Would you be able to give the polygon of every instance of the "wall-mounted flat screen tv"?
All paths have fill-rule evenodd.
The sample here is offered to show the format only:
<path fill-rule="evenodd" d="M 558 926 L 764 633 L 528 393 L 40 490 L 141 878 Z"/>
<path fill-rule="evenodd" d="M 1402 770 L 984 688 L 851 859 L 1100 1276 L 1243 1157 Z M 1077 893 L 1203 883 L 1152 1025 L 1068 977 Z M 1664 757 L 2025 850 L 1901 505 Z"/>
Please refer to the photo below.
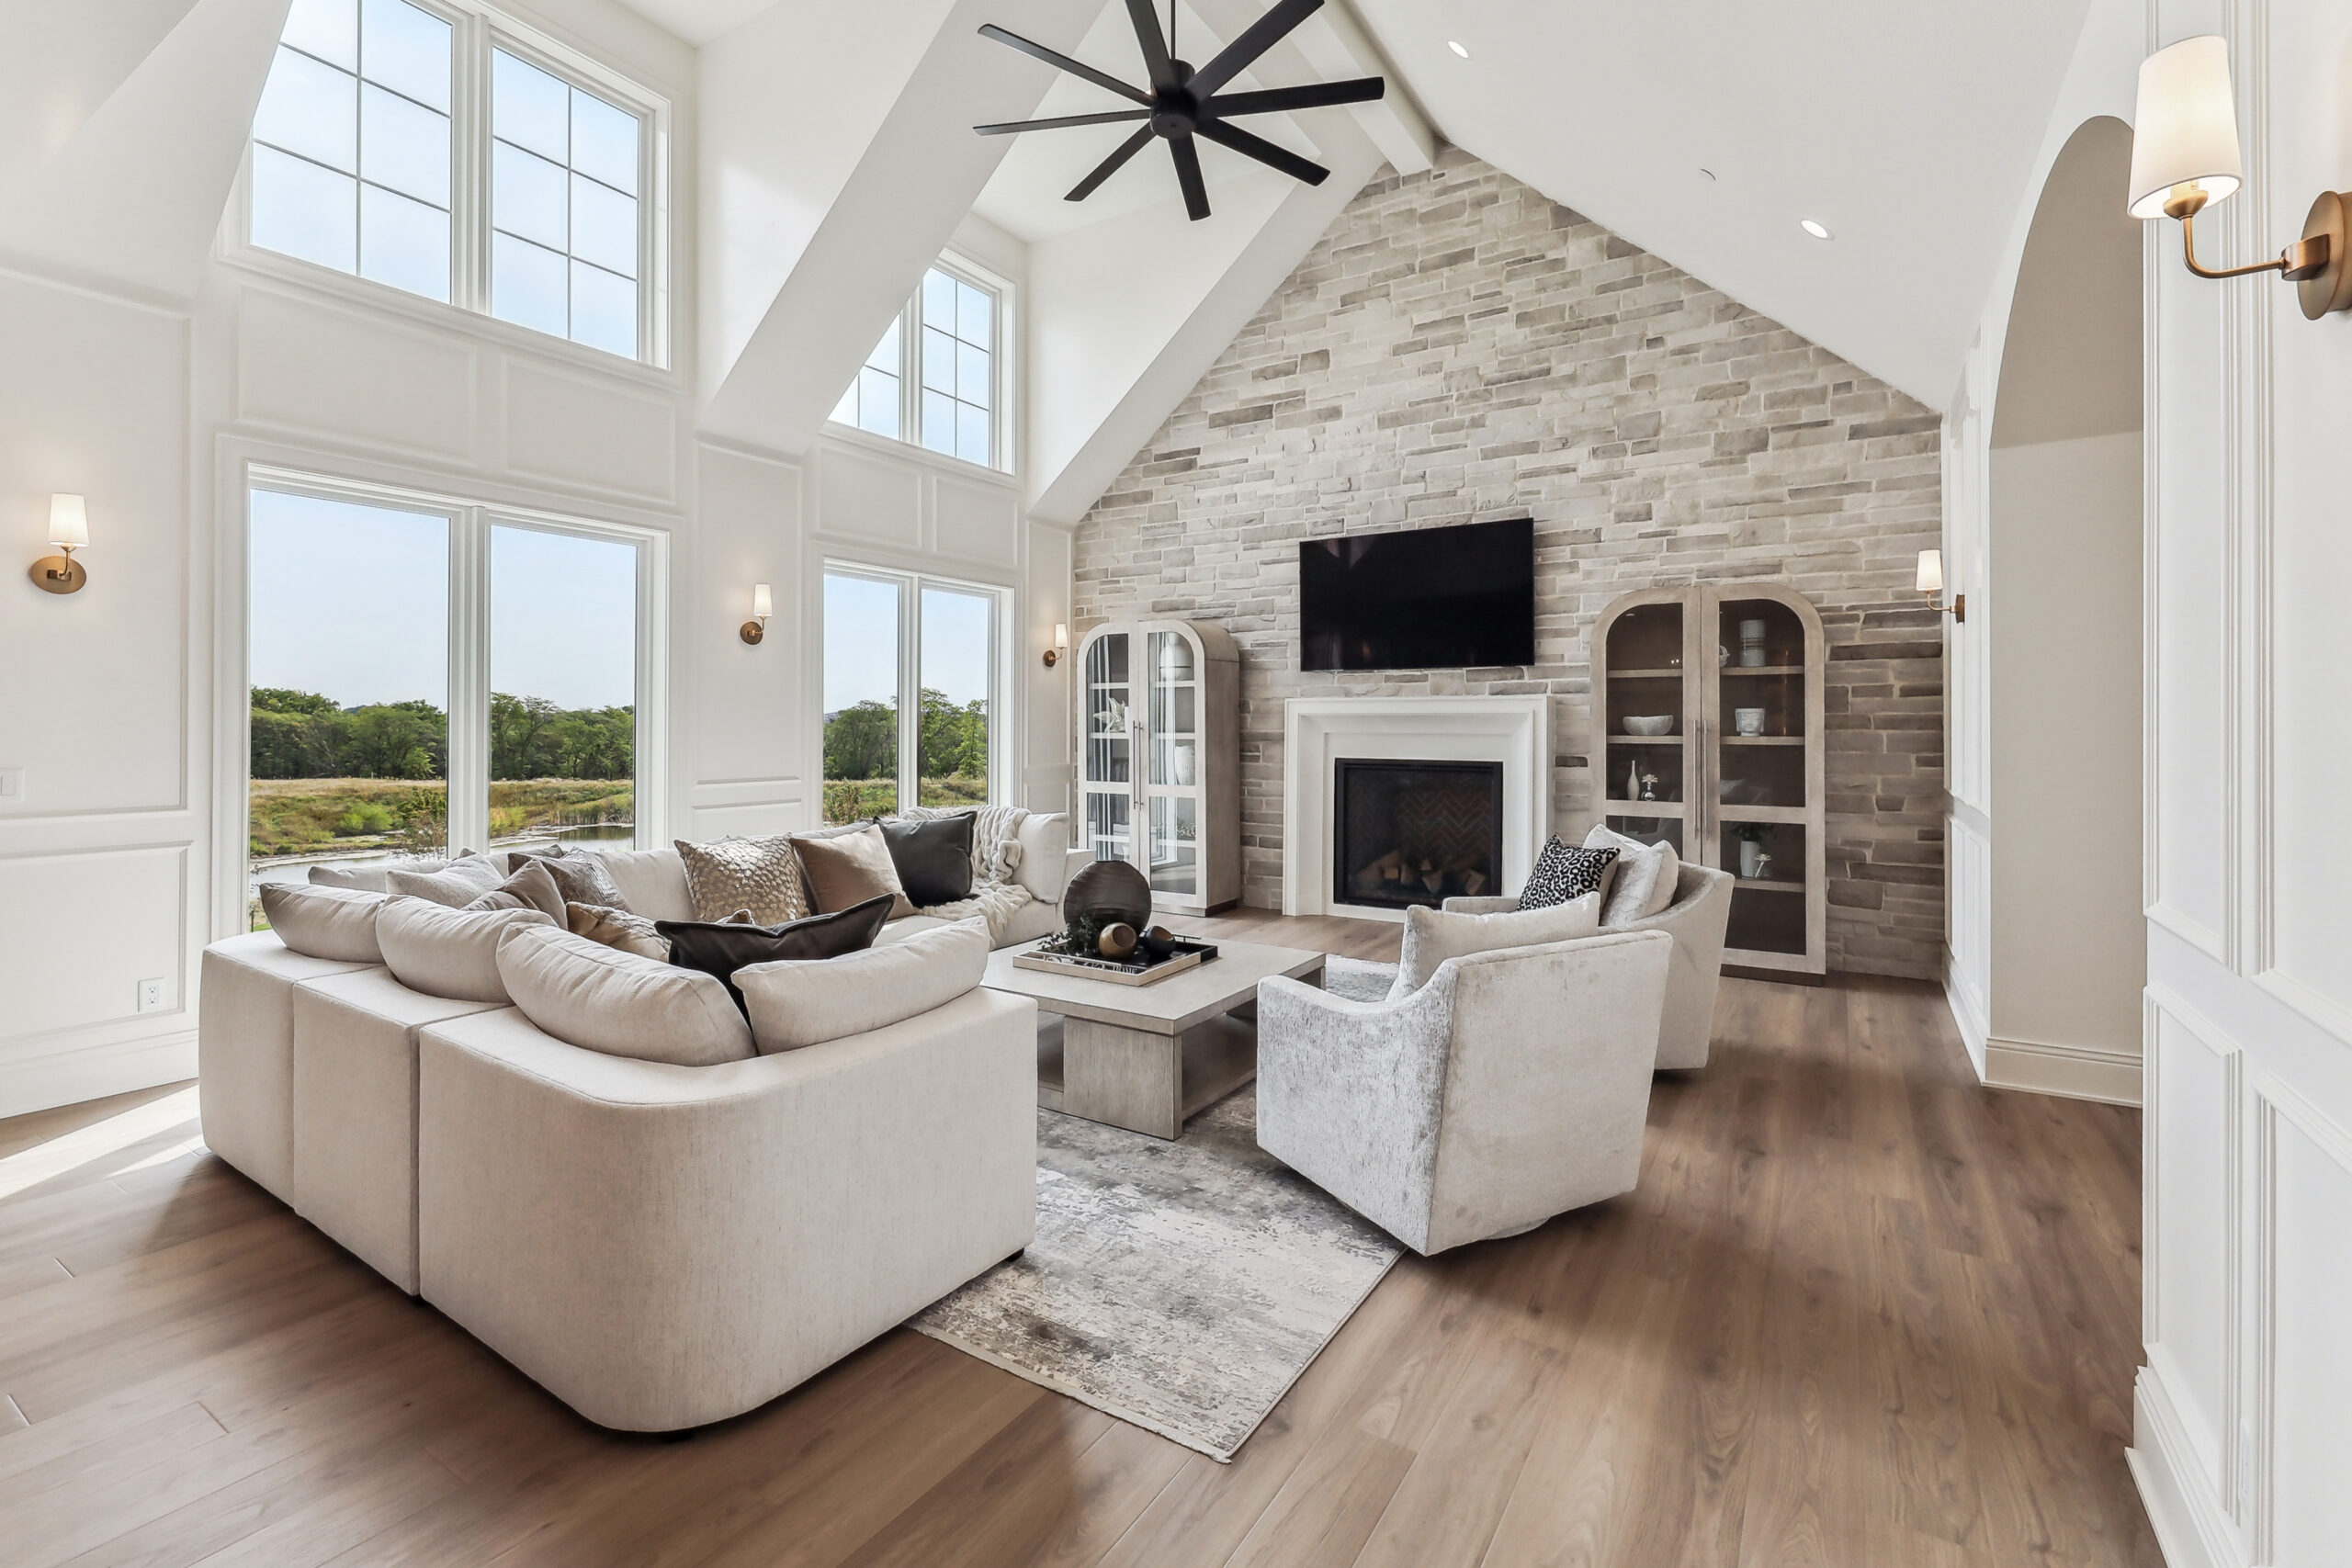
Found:
<path fill-rule="evenodd" d="M 1524 519 L 1312 539 L 1300 545 L 1301 668 L 1306 671 L 1521 666 L 1534 662 L 1533 522 Z"/>

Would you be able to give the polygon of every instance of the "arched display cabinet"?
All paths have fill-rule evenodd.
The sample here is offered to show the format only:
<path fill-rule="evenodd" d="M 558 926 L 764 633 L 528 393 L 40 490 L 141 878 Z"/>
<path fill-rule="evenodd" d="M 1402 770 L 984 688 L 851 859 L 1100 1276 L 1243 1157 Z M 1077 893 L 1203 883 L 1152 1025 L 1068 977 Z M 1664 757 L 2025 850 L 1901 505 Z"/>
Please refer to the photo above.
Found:
<path fill-rule="evenodd" d="M 1670 840 L 1680 856 L 1734 872 L 1736 880 L 1724 961 L 1728 968 L 1792 978 L 1819 978 L 1826 971 L 1826 864 L 1825 641 L 1818 613 L 1802 594 L 1781 584 L 1743 583 L 1635 592 L 1612 602 L 1596 624 L 1591 652 L 1595 741 L 1604 818 L 1612 829 L 1645 841 Z"/>
<path fill-rule="evenodd" d="M 1085 633 L 1078 651 L 1080 750 L 1080 842 L 1098 860 L 1125 860 L 1146 873 L 1156 911 L 1208 914 L 1240 901 L 1239 832 L 1238 653 L 1232 637 L 1220 626 L 1178 620 L 1124 620 L 1101 623 Z"/>

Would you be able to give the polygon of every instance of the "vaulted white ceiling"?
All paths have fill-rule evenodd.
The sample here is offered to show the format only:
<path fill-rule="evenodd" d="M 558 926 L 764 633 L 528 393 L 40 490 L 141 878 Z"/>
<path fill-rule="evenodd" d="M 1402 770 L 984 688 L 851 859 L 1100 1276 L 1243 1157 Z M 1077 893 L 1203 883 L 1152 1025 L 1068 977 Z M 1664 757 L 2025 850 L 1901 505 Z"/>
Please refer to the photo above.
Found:
<path fill-rule="evenodd" d="M 1933 406 L 1949 400 L 2089 0 L 1808 0 L 1801 5 L 1722 0 L 1353 0 L 1369 27 L 1446 139 Z M 1810 216 L 1836 235 L 1819 242 L 1798 228 Z"/>

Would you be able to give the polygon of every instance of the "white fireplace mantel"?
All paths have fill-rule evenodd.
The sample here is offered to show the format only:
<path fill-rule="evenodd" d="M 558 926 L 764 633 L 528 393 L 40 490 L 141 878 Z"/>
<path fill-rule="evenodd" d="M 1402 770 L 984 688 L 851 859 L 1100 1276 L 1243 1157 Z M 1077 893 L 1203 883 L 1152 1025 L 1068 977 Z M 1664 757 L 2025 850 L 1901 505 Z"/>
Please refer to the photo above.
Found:
<path fill-rule="evenodd" d="M 1550 831 L 1550 704 L 1545 695 L 1298 698 L 1286 700 L 1283 763 L 1283 912 L 1287 915 L 1340 915 L 1401 920 L 1402 911 L 1340 902 L 1331 896 L 1336 761 L 1350 759 L 1500 762 L 1503 770 L 1503 893 L 1519 892 Z"/>

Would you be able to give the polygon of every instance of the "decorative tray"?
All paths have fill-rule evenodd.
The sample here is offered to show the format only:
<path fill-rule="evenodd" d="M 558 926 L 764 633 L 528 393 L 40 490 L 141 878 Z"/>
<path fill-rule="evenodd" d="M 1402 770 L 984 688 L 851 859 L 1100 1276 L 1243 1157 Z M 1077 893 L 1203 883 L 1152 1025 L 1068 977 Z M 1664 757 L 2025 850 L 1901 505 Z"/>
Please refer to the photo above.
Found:
<path fill-rule="evenodd" d="M 1041 952 L 1034 949 L 1015 954 L 1012 962 L 1016 967 L 1067 975 L 1133 987 L 1148 986 L 1217 958 L 1218 949 L 1213 944 L 1179 938 L 1173 942 L 1174 953 L 1166 959 L 1152 961 L 1140 957 L 1125 961 Z"/>

